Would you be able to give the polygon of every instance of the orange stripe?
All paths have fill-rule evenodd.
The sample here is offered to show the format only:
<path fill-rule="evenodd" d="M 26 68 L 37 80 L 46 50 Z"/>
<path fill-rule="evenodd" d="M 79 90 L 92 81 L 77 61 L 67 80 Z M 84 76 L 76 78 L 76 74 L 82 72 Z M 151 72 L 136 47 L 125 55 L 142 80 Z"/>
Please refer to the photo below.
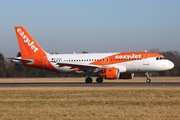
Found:
<path fill-rule="evenodd" d="M 103 66 L 113 64 L 121 63 L 129 61 L 139 60 L 147 58 L 156 57 L 161 56 L 161 57 L 163 56 L 157 53 L 149 52 L 123 52 L 109 56 L 106 57 L 101 59 L 102 60 L 95 61 L 90 63 L 90 64 Z M 149 56 L 146 56 L 147 55 Z"/>

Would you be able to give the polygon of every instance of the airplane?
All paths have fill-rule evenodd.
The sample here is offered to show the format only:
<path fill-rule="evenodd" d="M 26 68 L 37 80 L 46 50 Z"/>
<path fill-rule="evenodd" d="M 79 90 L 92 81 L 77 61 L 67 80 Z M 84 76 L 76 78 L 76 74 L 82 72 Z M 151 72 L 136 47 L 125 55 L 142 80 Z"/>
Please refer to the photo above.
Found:
<path fill-rule="evenodd" d="M 63 54 L 52 54 L 45 52 L 35 40 L 28 32 L 23 26 L 15 26 L 15 30 L 21 55 L 21 57 L 17 57 L 9 58 L 14 62 L 18 62 L 24 64 L 22 65 L 49 71 L 64 73 L 84 74 L 88 76 L 85 79 L 85 83 L 93 83 L 91 76 L 97 76 L 96 81 L 98 83 L 102 83 L 104 79 L 110 80 L 123 79 L 131 79 L 134 77 L 134 73 L 138 73 L 141 72 L 145 73 L 146 77 L 146 83 L 150 83 L 151 81 L 149 72 L 156 72 L 169 70 L 174 67 L 174 63 L 167 59 L 162 55 L 158 53 L 145 51 L 141 52 L 127 52 L 105 53 L 89 53 L 83 54 L 83 53 Z"/>

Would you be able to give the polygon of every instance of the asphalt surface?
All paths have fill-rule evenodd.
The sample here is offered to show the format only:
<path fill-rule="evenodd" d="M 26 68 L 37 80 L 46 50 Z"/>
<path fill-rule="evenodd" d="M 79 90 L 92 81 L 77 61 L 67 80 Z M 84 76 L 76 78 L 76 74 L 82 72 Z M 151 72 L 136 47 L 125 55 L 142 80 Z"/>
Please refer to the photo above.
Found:
<path fill-rule="evenodd" d="M 0 88 L 5 87 L 180 87 L 180 82 L 153 82 L 149 83 L 143 82 L 112 82 L 96 83 L 95 82 L 93 83 L 75 82 L 17 82 L 11 83 L 7 82 L 9 83 L 0 83 Z"/>

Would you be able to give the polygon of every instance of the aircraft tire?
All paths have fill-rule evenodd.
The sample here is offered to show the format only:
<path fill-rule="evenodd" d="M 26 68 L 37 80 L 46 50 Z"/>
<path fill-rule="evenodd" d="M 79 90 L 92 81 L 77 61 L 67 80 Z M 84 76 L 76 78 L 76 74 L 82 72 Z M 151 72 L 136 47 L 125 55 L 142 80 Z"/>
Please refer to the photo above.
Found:
<path fill-rule="evenodd" d="M 146 79 L 146 82 L 149 83 L 151 82 L 151 79 Z"/>
<path fill-rule="evenodd" d="M 97 77 L 96 80 L 97 83 L 102 83 L 103 82 L 103 78 L 99 77 Z"/>
<path fill-rule="evenodd" d="M 86 83 L 92 83 L 92 78 L 91 77 L 87 77 L 85 80 Z"/>

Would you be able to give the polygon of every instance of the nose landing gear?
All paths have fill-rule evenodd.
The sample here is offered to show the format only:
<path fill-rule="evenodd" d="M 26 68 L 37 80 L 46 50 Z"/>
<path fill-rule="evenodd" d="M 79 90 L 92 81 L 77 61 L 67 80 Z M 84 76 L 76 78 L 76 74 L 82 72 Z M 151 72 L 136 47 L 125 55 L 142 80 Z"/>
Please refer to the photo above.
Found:
<path fill-rule="evenodd" d="M 146 80 L 147 83 L 150 83 L 151 82 L 150 75 L 147 73 L 145 73 L 147 79 Z"/>

